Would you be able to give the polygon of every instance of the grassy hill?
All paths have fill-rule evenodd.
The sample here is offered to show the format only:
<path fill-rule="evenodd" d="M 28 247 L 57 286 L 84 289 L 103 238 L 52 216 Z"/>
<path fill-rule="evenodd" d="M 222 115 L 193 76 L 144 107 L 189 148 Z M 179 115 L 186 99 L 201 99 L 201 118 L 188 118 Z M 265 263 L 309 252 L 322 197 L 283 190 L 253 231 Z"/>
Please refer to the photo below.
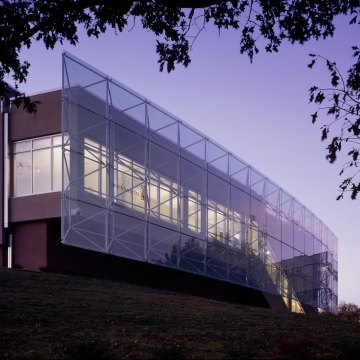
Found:
<path fill-rule="evenodd" d="M 335 316 L 318 315 L 314 316 L 285 313 L 276 313 L 270 310 L 226 303 L 118 282 L 45 273 L 38 273 L 15 270 L 0 269 L 0 359 L 132 359 L 143 358 L 166 359 L 252 359 L 317 359 L 347 359 L 360 358 L 360 324 L 339 319 Z"/>

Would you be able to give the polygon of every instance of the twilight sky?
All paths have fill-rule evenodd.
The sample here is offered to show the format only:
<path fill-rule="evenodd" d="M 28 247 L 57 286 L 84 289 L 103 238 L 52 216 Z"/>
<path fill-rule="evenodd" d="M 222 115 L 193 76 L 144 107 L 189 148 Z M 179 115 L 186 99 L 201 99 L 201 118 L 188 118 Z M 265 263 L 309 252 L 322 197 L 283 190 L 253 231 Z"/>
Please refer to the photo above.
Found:
<path fill-rule="evenodd" d="M 81 36 L 79 45 L 75 47 L 70 45 L 58 46 L 53 50 L 46 50 L 43 44 L 34 44 L 30 50 L 24 50 L 21 56 L 32 64 L 27 83 L 19 89 L 30 94 L 61 88 L 61 52 L 66 50 L 143 95 L 207 135 L 256 168 L 290 193 L 318 216 L 338 236 L 339 258 L 339 300 L 360 304 L 360 281 L 358 275 L 360 248 L 359 222 L 360 218 L 360 198 L 353 202 L 349 197 L 341 201 L 336 201 L 340 180 L 341 158 L 331 166 L 325 159 L 325 144 L 320 141 L 320 123 L 312 126 L 310 116 L 314 109 L 308 102 L 308 89 L 313 85 L 328 85 L 328 76 L 324 66 L 317 66 L 311 71 L 307 66 L 309 60 L 308 53 L 319 53 L 335 61 L 345 74 L 351 62 L 351 45 L 359 45 L 359 25 L 347 26 L 348 20 L 338 19 L 334 38 L 301 45 L 283 44 L 278 54 L 268 54 L 262 51 L 255 58 L 252 65 L 245 55 L 239 54 L 239 35 L 234 31 L 222 32 L 220 36 L 210 25 L 198 38 L 191 53 L 192 61 L 188 68 L 179 67 L 171 74 L 159 73 L 155 48 L 155 37 L 138 26 L 131 31 L 116 36 L 112 30 L 97 40 Z"/>

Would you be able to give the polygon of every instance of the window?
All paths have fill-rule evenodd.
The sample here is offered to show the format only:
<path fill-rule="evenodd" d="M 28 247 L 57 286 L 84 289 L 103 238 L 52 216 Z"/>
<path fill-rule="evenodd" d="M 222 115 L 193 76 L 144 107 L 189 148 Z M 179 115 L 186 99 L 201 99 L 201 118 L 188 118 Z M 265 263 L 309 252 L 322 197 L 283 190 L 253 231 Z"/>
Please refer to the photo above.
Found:
<path fill-rule="evenodd" d="M 106 198 L 106 147 L 88 138 L 85 138 L 84 145 L 84 187 L 87 191 Z"/>
<path fill-rule="evenodd" d="M 13 143 L 13 164 L 14 186 L 14 196 L 20 196 L 43 193 L 61 190 L 62 158 L 62 135 L 55 135 L 53 136 L 41 137 Z"/>
<path fill-rule="evenodd" d="M 145 170 L 144 166 L 132 160 L 121 154 L 115 154 L 114 169 L 114 196 L 115 202 L 119 203 L 127 207 L 140 211 L 145 211 L 145 201 L 147 192 L 148 201 L 147 208 L 148 206 L 150 216 L 156 217 L 168 222 L 178 224 L 178 210 L 179 196 L 178 185 L 174 182 L 154 172 L 149 172 L 149 178 L 147 182 L 145 180 Z"/>
<path fill-rule="evenodd" d="M 188 228 L 193 231 L 199 233 L 201 232 L 201 195 L 194 191 L 188 190 L 188 196 L 187 200 L 188 208 Z"/>
<path fill-rule="evenodd" d="M 149 194 L 150 200 L 150 215 L 156 217 L 160 217 L 162 220 L 176 224 L 178 223 L 178 204 L 179 198 L 178 189 L 178 185 L 174 182 L 156 173 L 152 172 L 150 174 Z"/>
<path fill-rule="evenodd" d="M 114 173 L 114 195 L 115 201 L 120 203 L 127 207 L 140 211 L 144 211 L 145 205 L 145 170 L 143 166 L 119 154 L 115 154 Z"/>
<path fill-rule="evenodd" d="M 208 236 L 211 238 L 226 244 L 229 244 L 229 235 L 227 225 L 227 211 L 226 207 L 222 205 L 211 200 L 208 200 L 208 209 L 207 213 L 208 217 Z"/>

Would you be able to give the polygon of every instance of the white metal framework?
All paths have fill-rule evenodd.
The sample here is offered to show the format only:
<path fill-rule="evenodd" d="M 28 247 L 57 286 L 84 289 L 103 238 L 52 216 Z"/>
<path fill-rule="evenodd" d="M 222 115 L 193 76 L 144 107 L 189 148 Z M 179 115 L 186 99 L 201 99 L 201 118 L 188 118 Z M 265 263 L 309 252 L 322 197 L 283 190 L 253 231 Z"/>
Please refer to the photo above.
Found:
<path fill-rule="evenodd" d="M 337 240 L 333 233 L 310 211 L 285 191 L 239 158 L 188 125 L 136 93 L 66 52 L 63 57 L 63 135 L 63 172 L 62 241 L 66 244 L 193 272 L 281 295 L 290 310 L 299 312 L 303 311 L 301 303 L 336 312 L 337 304 Z"/>

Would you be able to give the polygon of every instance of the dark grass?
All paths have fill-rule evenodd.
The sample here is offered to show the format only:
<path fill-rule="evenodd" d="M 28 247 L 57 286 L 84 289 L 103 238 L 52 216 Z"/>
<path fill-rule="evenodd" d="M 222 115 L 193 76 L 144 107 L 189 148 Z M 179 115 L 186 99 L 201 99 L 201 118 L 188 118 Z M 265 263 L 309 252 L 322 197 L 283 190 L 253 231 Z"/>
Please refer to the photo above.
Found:
<path fill-rule="evenodd" d="M 139 358 L 160 359 L 272 359 L 360 359 L 360 324 L 339 319 L 335 316 L 276 313 L 270 310 L 227 303 L 118 282 L 53 274 L 0 269 L 0 359 L 135 359 Z"/>

